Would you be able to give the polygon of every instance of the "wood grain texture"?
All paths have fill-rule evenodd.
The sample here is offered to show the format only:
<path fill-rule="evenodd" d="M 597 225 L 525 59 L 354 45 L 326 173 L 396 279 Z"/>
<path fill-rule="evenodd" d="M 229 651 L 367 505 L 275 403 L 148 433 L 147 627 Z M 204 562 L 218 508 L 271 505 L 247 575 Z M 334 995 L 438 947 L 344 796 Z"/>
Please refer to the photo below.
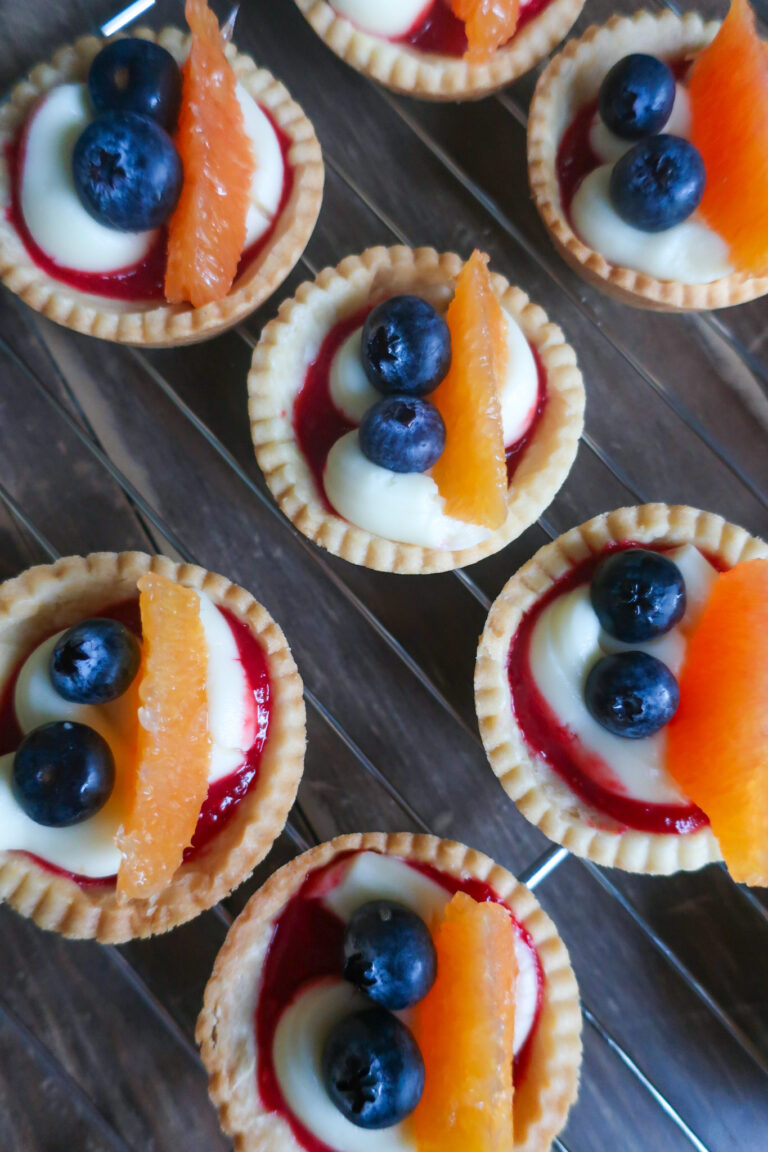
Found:
<path fill-rule="evenodd" d="M 238 43 L 281 77 L 313 117 L 329 164 L 324 210 L 303 262 L 276 296 L 238 330 L 198 348 L 139 355 L 70 334 L 36 318 L 5 293 L 0 300 L 0 483 L 61 553 L 136 546 L 189 555 L 251 588 L 285 628 L 310 693 L 308 765 L 291 826 L 250 881 L 223 906 L 164 938 L 112 950 L 58 941 L 0 908 L 0 1149 L 29 1152 L 224 1149 L 191 1039 L 203 988 L 230 918 L 259 883 L 307 842 L 350 830 L 428 828 L 478 846 L 518 873 L 548 847 L 506 799 L 486 764 L 476 733 L 470 677 L 485 608 L 515 568 L 553 535 L 608 507 L 651 498 L 700 504 L 766 534 L 768 498 L 765 301 L 712 317 L 669 318 L 623 309 L 582 284 L 557 258 L 528 199 L 523 124 L 535 77 L 525 77 L 500 97 L 465 106 L 431 107 L 387 95 L 346 67 L 319 43 L 291 0 L 245 0 L 238 21 Z M 252 344 L 283 298 L 319 269 L 369 245 L 404 240 L 468 253 L 476 244 L 490 251 L 495 266 L 545 307 L 577 350 L 588 388 L 587 437 L 567 485 L 541 521 L 505 550 L 469 570 L 474 589 L 451 574 L 416 581 L 357 569 L 322 554 L 287 525 L 272 502 L 253 458 L 245 410 L 245 379 Z M 768 1145 L 766 1076 L 586 867 L 569 859 L 537 891 L 570 947 L 586 1003 L 712 1152 L 762 1152 Z M 664 880 L 609 876 L 768 1064 L 768 925 L 718 868 Z M 570 1152 L 687 1152 L 692 1144 L 594 1029 L 587 1027 L 583 1091 L 563 1139 Z M 115 11 L 115 0 L 38 1 L 27 6 L 1 0 L 0 78 L 6 84 L 62 41 L 90 28 Z M 0 513 L 0 578 L 46 557 L 44 547 L 5 510 Z M 148 23 L 179 21 L 181 2 L 160 0 Z M 589 0 L 579 29 L 615 10 L 609 0 Z M 31 368 L 31 376 L 8 356 L 9 347 Z M 725 3 L 707 0 L 709 15 L 722 12 Z"/>

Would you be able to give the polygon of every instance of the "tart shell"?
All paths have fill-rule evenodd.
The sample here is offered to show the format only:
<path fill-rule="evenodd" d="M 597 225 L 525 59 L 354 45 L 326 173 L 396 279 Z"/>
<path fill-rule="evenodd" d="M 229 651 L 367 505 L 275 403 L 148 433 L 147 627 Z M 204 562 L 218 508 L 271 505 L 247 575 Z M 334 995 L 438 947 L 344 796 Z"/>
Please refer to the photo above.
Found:
<path fill-rule="evenodd" d="M 531 754 L 511 707 L 507 668 L 510 644 L 523 616 L 568 570 L 610 545 L 629 540 L 643 544 L 678 546 L 692 544 L 728 569 L 743 560 L 768 557 L 768 544 L 714 514 L 683 506 L 651 504 L 605 513 L 571 530 L 541 549 L 511 578 L 493 604 L 480 642 L 475 670 L 475 700 L 481 736 L 492 769 L 523 815 L 546 835 L 579 856 L 600 864 L 639 873 L 668 874 L 682 870 L 695 870 L 723 858 L 710 826 L 688 835 L 645 832 L 624 828 L 611 818 L 584 803 L 545 762 Z"/>
<path fill-rule="evenodd" d="M 375 247 L 319 273 L 315 281 L 301 284 L 294 298 L 283 303 L 276 318 L 265 327 L 254 353 L 248 383 L 251 432 L 258 463 L 272 492 L 285 515 L 311 540 L 350 562 L 381 571 L 414 574 L 444 571 L 468 565 L 496 552 L 522 533 L 549 505 L 566 478 L 574 461 L 583 426 L 585 393 L 575 354 L 560 330 L 525 293 L 494 273 L 493 287 L 505 308 L 515 317 L 540 358 L 547 377 L 547 400 L 542 416 L 520 460 L 508 492 L 508 515 L 504 525 L 475 547 L 458 550 L 442 550 L 394 542 L 357 527 L 329 511 L 296 440 L 292 416 L 294 401 L 326 335 L 335 324 L 362 309 L 366 304 L 399 293 L 418 293 L 443 312 L 453 296 L 456 279 L 464 263 L 457 254 L 438 254 L 433 248 Z"/>
<path fill-rule="evenodd" d="M 644 52 L 671 60 L 694 54 L 711 42 L 720 27 L 718 22 L 705 22 L 699 14 L 690 12 L 680 17 L 669 11 L 654 13 L 641 10 L 630 17 L 614 16 L 603 26 L 592 26 L 578 39 L 572 41 L 552 60 L 538 80 L 530 111 L 528 127 L 528 165 L 530 188 L 539 212 L 559 253 L 583 278 L 620 302 L 656 311 L 679 312 L 710 310 L 744 303 L 768 293 L 768 276 L 756 277 L 739 271 L 706 284 L 689 285 L 675 280 L 662 280 L 612 263 L 577 237 L 563 209 L 556 167 L 557 153 L 564 134 L 579 110 L 596 97 L 605 74 L 616 61 L 631 53 Z"/>
<path fill-rule="evenodd" d="M 322 201 L 324 172 L 321 150 L 311 122 L 279 81 L 229 44 L 226 52 L 239 82 L 270 115 L 291 142 L 287 161 L 293 171 L 293 189 L 267 244 L 248 265 L 226 297 L 197 309 L 188 304 L 141 304 L 85 294 L 48 275 L 31 258 L 5 211 L 10 202 L 10 174 L 4 150 L 17 136 L 36 101 L 50 89 L 63 83 L 85 81 L 93 58 L 108 41 L 89 35 L 58 51 L 49 62 L 35 67 L 24 81 L 17 84 L 0 110 L 0 279 L 29 306 L 54 321 L 82 333 L 117 342 L 150 347 L 167 347 L 195 343 L 228 329 L 256 309 L 277 289 L 298 261 L 314 229 Z M 178 28 L 168 27 L 159 32 L 139 28 L 131 34 L 159 43 L 181 63 L 188 53 L 189 36 Z"/>
<path fill-rule="evenodd" d="M 83 885 L 40 865 L 23 852 L 0 851 L 0 898 L 39 926 L 68 937 L 95 939 L 103 943 L 117 943 L 166 931 L 188 921 L 223 898 L 253 871 L 284 827 L 302 775 L 306 737 L 302 682 L 282 630 L 251 594 L 222 577 L 195 566 L 137 552 L 126 552 L 62 558 L 52 565 L 37 566 L 0 585 L 0 684 L 4 684 L 25 655 L 46 637 L 114 603 L 137 596 L 137 579 L 150 570 L 203 593 L 246 625 L 266 655 L 271 687 L 271 719 L 257 782 L 242 799 L 229 823 L 190 861 L 180 867 L 170 885 L 154 899 L 119 900 L 114 886 Z"/>
<path fill-rule="evenodd" d="M 487 881 L 533 937 L 545 975 L 544 999 L 526 1076 L 515 1096 L 515 1152 L 545 1152 L 563 1125 L 577 1094 L 581 1061 L 581 1017 L 577 985 L 565 947 L 554 926 L 528 889 L 483 853 L 428 835 L 368 833 L 342 836 L 311 850 L 277 871 L 251 899 L 230 930 L 207 987 L 196 1034 L 209 1075 L 209 1092 L 218 1109 L 222 1128 L 233 1137 L 237 1152 L 301 1152 L 301 1147 L 283 1116 L 263 1110 L 257 1086 L 258 1057 L 253 1024 L 262 970 L 276 921 L 288 901 L 297 893 L 309 872 L 325 865 L 341 854 L 356 850 L 369 850 L 431 864 L 448 874 Z"/>
<path fill-rule="evenodd" d="M 585 0 L 553 0 L 515 35 L 510 42 L 497 50 L 488 63 L 472 64 L 461 58 L 422 52 L 404 43 L 391 41 L 365 32 L 337 12 L 327 0 L 295 0 L 313 29 L 334 53 L 359 72 L 399 93 L 433 101 L 458 101 L 478 99 L 496 91 L 528 72 L 547 56 L 566 36 L 580 14 Z"/>

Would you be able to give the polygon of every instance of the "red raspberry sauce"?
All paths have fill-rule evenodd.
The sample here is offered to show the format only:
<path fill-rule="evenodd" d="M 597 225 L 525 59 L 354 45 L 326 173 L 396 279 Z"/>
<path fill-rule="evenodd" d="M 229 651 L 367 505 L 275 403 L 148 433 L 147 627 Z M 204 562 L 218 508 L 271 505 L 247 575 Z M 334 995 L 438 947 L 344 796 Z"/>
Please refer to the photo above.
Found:
<path fill-rule="evenodd" d="M 258 779 L 261 756 L 267 739 L 271 711 L 269 674 L 265 655 L 262 648 L 246 626 L 227 610 L 220 608 L 235 638 L 241 663 L 255 698 L 257 710 L 256 739 L 246 754 L 244 763 L 236 772 L 211 784 L 199 817 L 192 843 L 184 852 L 184 862 L 197 858 L 214 837 L 227 826 L 241 801 Z M 0 705 L 0 755 L 14 751 L 23 738 L 15 713 L 13 700 L 18 675 L 29 653 L 22 659 L 4 688 Z M 92 614 L 119 620 L 140 637 L 141 633 L 138 600 L 129 600 Z M 117 876 L 90 878 L 66 871 L 30 853 L 24 853 L 45 869 L 72 879 L 83 887 L 114 886 Z"/>
<path fill-rule="evenodd" d="M 563 726 L 540 692 L 534 680 L 530 662 L 530 647 L 534 628 L 544 609 L 558 597 L 589 582 L 604 554 L 642 545 L 626 542 L 612 547 L 576 566 L 549 589 L 524 616 L 511 642 L 508 660 L 508 674 L 513 712 L 531 752 L 550 766 L 582 801 L 616 821 L 623 827 L 650 833 L 689 834 L 709 824 L 705 814 L 695 805 L 660 805 L 637 800 L 606 785 L 613 777 L 610 766 L 581 747 L 571 731 Z"/>
<path fill-rule="evenodd" d="M 453 57 L 462 57 L 467 49 L 467 42 L 464 21 L 454 15 L 447 0 L 434 0 L 425 15 L 420 16 L 416 26 L 397 41 L 405 43 L 426 54 L 435 54 Z M 546 8 L 550 0 L 533 0 L 521 9 L 515 35 L 529 22 Z"/>
<path fill-rule="evenodd" d="M 108 273 L 90 273 L 59 265 L 38 246 L 27 227 L 21 207 L 21 175 L 25 162 L 28 126 L 35 113 L 34 108 L 19 138 L 5 147 L 5 157 L 10 179 L 10 202 L 6 210 L 6 217 L 19 235 L 31 260 L 47 275 L 82 293 L 130 303 L 156 303 L 165 301 L 164 286 L 166 263 L 167 229 L 161 227 L 156 241 L 143 261 L 135 265 Z M 272 239 L 278 221 L 290 197 L 293 188 L 294 174 L 288 160 L 291 142 L 278 126 L 267 109 L 262 108 L 277 136 L 283 157 L 284 171 L 283 187 L 277 212 L 267 232 L 242 253 L 237 275 L 241 276 Z"/>
<path fill-rule="evenodd" d="M 288 903 L 276 923 L 264 966 L 254 1020 L 258 1058 L 257 1082 L 262 1104 L 267 1111 L 278 1113 L 286 1120 L 299 1144 L 309 1152 L 334 1152 L 314 1136 L 291 1112 L 282 1094 L 274 1066 L 272 1053 L 275 1034 L 281 1015 L 304 985 L 326 977 L 342 977 L 344 922 L 319 900 L 340 882 L 345 864 L 356 852 L 339 854 L 329 865 L 309 873 L 300 889 Z M 462 890 L 479 902 L 503 903 L 489 884 L 469 878 L 458 879 L 428 864 L 404 861 L 452 894 Z M 536 957 L 538 988 L 536 1011 L 529 1038 L 514 1060 L 515 1083 L 519 1087 L 527 1069 L 542 1005 L 545 976 L 531 936 L 510 913 L 516 930 Z"/>

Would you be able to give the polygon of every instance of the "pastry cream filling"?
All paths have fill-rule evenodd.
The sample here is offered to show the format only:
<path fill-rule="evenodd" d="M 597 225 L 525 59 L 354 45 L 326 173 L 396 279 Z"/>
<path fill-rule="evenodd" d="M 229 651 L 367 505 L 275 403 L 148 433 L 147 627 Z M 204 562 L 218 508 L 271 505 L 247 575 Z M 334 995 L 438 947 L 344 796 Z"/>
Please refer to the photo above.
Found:
<path fill-rule="evenodd" d="M 603 164 L 586 176 L 575 193 L 571 206 L 571 215 L 575 229 L 587 245 L 604 256 L 612 264 L 630 268 L 658 279 L 675 280 L 688 284 L 705 284 L 730 274 L 733 270 L 726 241 L 694 214 L 685 221 L 661 232 L 651 233 L 636 228 L 622 220 L 611 204 L 609 186 L 613 165 L 636 142 L 623 140 L 611 132 L 596 113 L 590 129 L 590 147 Z M 690 106 L 687 90 L 678 83 L 672 114 L 662 132 L 690 139 Z"/>
<path fill-rule="evenodd" d="M 126 811 L 126 791 L 133 769 L 136 716 L 138 709 L 138 679 L 120 699 L 98 706 L 69 703 L 54 690 L 48 671 L 51 651 L 62 632 L 39 645 L 24 662 L 16 684 L 14 706 L 19 726 L 24 734 L 43 724 L 55 721 L 83 722 L 100 733 L 111 747 L 115 762 L 115 788 L 106 805 L 93 817 L 69 828 L 51 828 L 35 823 L 22 810 L 11 793 L 12 753 L 0 758 L 0 850 L 25 850 L 64 870 L 92 878 L 116 875 L 121 859 L 115 840 Z M 209 728 L 212 740 L 209 780 L 213 783 L 239 769 L 256 737 L 257 709 L 232 631 L 224 616 L 206 596 L 200 594 L 200 614 L 208 651 L 207 686 Z"/>
<path fill-rule="evenodd" d="M 381 1130 L 366 1130 L 353 1125 L 335 1108 L 324 1087 L 321 1068 L 322 1048 L 331 1029 L 342 1017 L 371 1005 L 371 1001 L 340 977 L 313 981 L 302 988 L 280 1018 L 274 1040 L 273 1061 L 280 1088 L 288 1107 L 314 1137 L 337 1152 L 411 1152 L 416 1147 L 406 1122 Z M 410 908 L 432 926 L 452 897 L 444 888 L 399 859 L 363 851 L 352 858 L 339 884 L 324 898 L 327 905 L 345 921 L 364 903 L 373 899 L 392 899 Z M 535 1022 L 538 994 L 536 959 L 525 939 L 516 934 L 515 943 L 518 972 L 515 1009 L 515 1053 L 520 1052 Z M 396 1013 L 408 1025 L 413 1010 Z"/>
<path fill-rule="evenodd" d="M 432 6 L 433 0 L 332 0 L 332 7 L 362 30 L 376 36 L 396 39 L 409 33 L 425 17 Z"/>
<path fill-rule="evenodd" d="M 644 644 L 625 645 L 603 632 L 591 603 L 589 585 L 581 586 L 556 598 L 542 612 L 533 631 L 530 650 L 530 667 L 536 687 L 561 724 L 574 738 L 575 746 L 588 762 L 591 776 L 602 786 L 642 802 L 665 805 L 682 805 L 689 802 L 665 769 L 665 730 L 641 739 L 625 739 L 607 731 L 592 718 L 584 703 L 584 689 L 587 676 L 593 665 L 604 655 L 623 650 L 641 650 L 655 656 L 667 665 L 675 676 L 679 675 L 685 652 L 686 637 L 706 600 L 717 574 L 715 569 L 693 545 L 688 545 L 667 553 L 682 571 L 686 586 L 687 600 L 686 612 L 681 622 L 667 633 Z"/>
<path fill-rule="evenodd" d="M 157 231 L 134 233 L 123 232 L 103 226 L 86 211 L 77 193 L 72 173 L 72 156 L 77 139 L 94 117 L 85 84 L 63 84 L 51 90 L 32 113 L 26 128 L 20 187 L 21 212 L 30 234 L 40 249 L 59 266 L 90 274 L 107 274 L 123 270 L 139 263 L 146 257 L 157 237 Z M 245 248 L 257 241 L 269 228 L 279 208 L 284 183 L 284 164 L 279 141 L 269 119 L 243 87 L 238 84 L 237 94 L 257 162 L 252 181 Z"/>
<path fill-rule="evenodd" d="M 327 497 L 334 509 L 349 522 L 372 533 L 397 542 L 450 550 L 472 547 L 488 537 L 488 529 L 445 516 L 443 499 L 430 473 L 394 473 L 369 461 L 360 450 L 357 431 L 353 431 L 340 438 L 329 452 L 324 475 L 324 484 Z M 500 400 L 505 445 L 510 446 L 523 436 L 533 422 L 538 402 L 538 368 L 529 344 L 516 320 L 507 312 L 508 368 Z M 368 380 L 362 365 L 360 351 L 362 328 L 349 335 L 335 356 L 330 371 L 330 395 L 335 406 L 350 422 L 359 423 L 366 411 L 383 397 Z"/>

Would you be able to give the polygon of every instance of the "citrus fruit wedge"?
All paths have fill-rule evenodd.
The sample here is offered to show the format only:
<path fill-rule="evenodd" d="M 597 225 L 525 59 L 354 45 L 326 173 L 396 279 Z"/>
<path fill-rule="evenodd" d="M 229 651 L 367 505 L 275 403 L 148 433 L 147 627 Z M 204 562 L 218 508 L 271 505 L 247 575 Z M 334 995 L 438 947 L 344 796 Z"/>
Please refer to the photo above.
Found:
<path fill-rule="evenodd" d="M 493 290 L 487 256 L 476 250 L 459 274 L 454 298 L 449 307 L 446 318 L 450 332 L 452 356 L 449 372 L 431 398 L 441 413 L 446 427 L 446 447 L 431 471 L 443 500 L 446 515 L 492 529 L 502 526 L 507 516 L 507 473 L 501 411 L 499 398 L 507 363 L 506 321 L 503 310 Z"/>
<path fill-rule="evenodd" d="M 746 0 L 732 0 L 729 12 L 715 40 L 697 56 L 692 68 L 688 85 L 691 104 L 691 139 L 701 153 L 706 169 L 706 183 L 700 210 L 708 225 L 727 241 L 732 261 L 739 271 L 764 275 L 768 270 L 768 53 L 757 32 L 755 16 Z"/>
<path fill-rule="evenodd" d="M 199 594 L 155 573 L 147 573 L 138 580 L 143 640 L 142 664 L 138 691 L 140 703 L 136 771 L 119 845 L 122 855 L 117 882 L 118 894 L 124 898 L 155 896 L 169 884 L 194 833 L 201 808 L 207 796 L 212 742 L 208 730 L 207 670 L 208 652 L 201 620 Z"/>
<path fill-rule="evenodd" d="M 255 159 L 236 91 L 236 78 L 225 54 L 225 47 L 216 18 L 204 0 L 186 0 L 186 15 L 192 34 L 189 56 L 183 68 L 182 101 L 176 143 L 184 166 L 184 183 L 179 201 L 169 223 L 168 256 L 165 284 L 166 299 L 173 303 L 187 301 L 197 308 L 226 296 L 234 281 L 246 239 L 246 224 Z"/>
<path fill-rule="evenodd" d="M 731 875 L 737 882 L 768 886 L 768 560 L 745 561 L 726 573 L 719 575 L 688 643 L 680 680 L 680 705 L 668 728 L 666 763 L 670 774 L 690 798 L 707 814 Z"/>
<path fill-rule="evenodd" d="M 519 16 L 520 4 L 519 0 L 452 0 L 452 10 L 454 15 L 464 21 L 468 47 L 465 56 L 470 63 L 487 63 L 498 48 L 505 44 L 515 34 Z"/>
<path fill-rule="evenodd" d="M 437 953 L 437 980 L 428 994 L 415 1010 L 414 1033 L 425 1063 L 425 1085 L 422 1098 L 411 1118 L 418 1152 L 509 1152 L 513 1145 L 514 996 L 517 973 L 513 923 L 508 913 L 500 904 L 475 902 L 468 894 L 459 891 L 451 900 L 434 937 Z"/>

